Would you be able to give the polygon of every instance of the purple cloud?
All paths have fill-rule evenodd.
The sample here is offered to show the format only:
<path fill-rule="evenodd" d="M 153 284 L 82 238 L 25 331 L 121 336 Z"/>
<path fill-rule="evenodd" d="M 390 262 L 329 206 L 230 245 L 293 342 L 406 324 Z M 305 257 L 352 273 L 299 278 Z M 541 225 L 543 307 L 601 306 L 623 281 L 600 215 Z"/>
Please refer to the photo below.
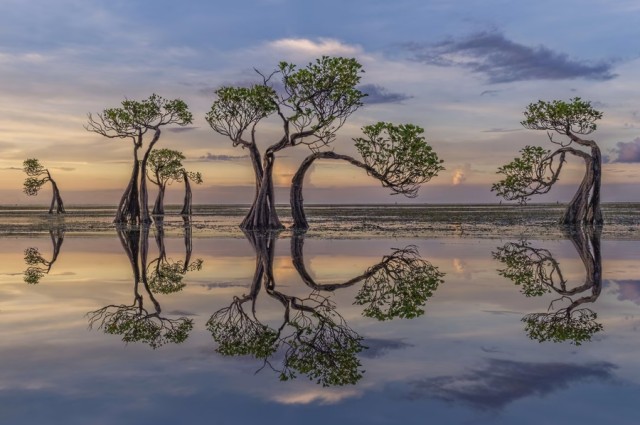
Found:
<path fill-rule="evenodd" d="M 635 163 L 640 162 L 640 136 L 632 141 L 628 142 L 618 142 L 614 151 L 618 156 L 611 162 L 626 163 Z"/>

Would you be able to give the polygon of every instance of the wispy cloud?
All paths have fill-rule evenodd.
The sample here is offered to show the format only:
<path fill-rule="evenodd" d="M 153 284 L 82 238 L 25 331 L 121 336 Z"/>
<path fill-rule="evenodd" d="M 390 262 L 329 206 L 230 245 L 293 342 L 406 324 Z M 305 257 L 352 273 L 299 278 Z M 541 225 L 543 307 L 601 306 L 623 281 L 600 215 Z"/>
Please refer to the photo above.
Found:
<path fill-rule="evenodd" d="M 210 153 L 207 153 L 207 154 L 199 157 L 200 160 L 207 161 L 236 161 L 243 160 L 249 157 L 249 155 L 236 156 L 230 155 L 223 155 L 225 154 L 218 155 Z"/>
<path fill-rule="evenodd" d="M 490 359 L 485 367 L 457 376 L 443 376 L 415 381 L 409 395 L 410 399 L 427 398 L 435 398 L 449 402 L 465 404 L 477 409 L 486 410 L 499 410 L 511 403 L 534 395 L 543 396 L 567 387 L 573 383 L 590 379 L 611 380 L 615 377 L 612 372 L 617 366 L 607 362 L 596 362 L 579 365 L 574 363 L 537 363 L 505 360 L 501 359 Z"/>
<path fill-rule="evenodd" d="M 176 127 L 168 128 L 167 131 L 175 133 L 182 133 L 192 131 L 197 129 L 200 127 L 194 126 L 187 126 L 183 127 Z"/>
<path fill-rule="evenodd" d="M 412 347 L 412 345 L 400 340 L 390 339 L 366 338 L 364 342 L 368 349 L 360 353 L 360 356 L 368 358 L 378 358 L 383 356 L 392 350 L 398 350 L 407 348 Z"/>
<path fill-rule="evenodd" d="M 534 47 L 517 43 L 508 39 L 500 32 L 489 31 L 476 33 L 461 39 L 450 39 L 433 44 L 421 43 L 409 43 L 404 47 L 414 55 L 414 59 L 431 65 L 464 67 L 476 73 L 484 75 L 490 83 L 502 83 L 531 80 L 560 80 L 582 78 L 592 80 L 610 80 L 616 76 L 612 71 L 612 62 L 601 61 L 596 63 L 570 58 L 567 54 L 556 52 L 542 45 Z"/>
<path fill-rule="evenodd" d="M 368 96 L 363 99 L 365 104 L 399 103 L 405 100 L 413 98 L 413 96 L 403 93 L 391 92 L 387 89 L 381 86 L 373 84 L 364 84 L 357 88 Z"/>

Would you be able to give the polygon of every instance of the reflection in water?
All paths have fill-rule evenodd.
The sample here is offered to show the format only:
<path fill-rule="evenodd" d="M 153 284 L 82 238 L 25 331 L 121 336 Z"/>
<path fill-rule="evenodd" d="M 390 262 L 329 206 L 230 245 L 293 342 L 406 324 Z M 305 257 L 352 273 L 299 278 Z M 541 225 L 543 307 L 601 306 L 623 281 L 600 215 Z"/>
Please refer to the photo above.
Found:
<path fill-rule="evenodd" d="M 168 294 L 181 290 L 185 285 L 182 281 L 185 274 L 191 270 L 200 270 L 203 261 L 199 259 L 191 263 L 191 233 L 185 229 L 185 244 L 187 248 L 184 261 L 173 262 L 167 259 L 164 243 L 164 234 L 161 222 L 156 229 L 156 241 L 159 253 L 157 258 L 147 264 L 148 252 L 149 227 L 118 229 L 118 236 L 130 262 L 134 277 L 134 299 L 132 305 L 109 305 L 88 314 L 90 327 L 96 326 L 106 333 L 121 335 L 124 342 L 143 342 L 155 349 L 167 343 L 180 343 L 186 340 L 193 327 L 193 320 L 185 317 L 174 319 L 163 316 L 161 306 L 154 293 Z M 148 309 L 145 305 L 145 297 L 140 290 L 140 282 L 152 307 Z"/>
<path fill-rule="evenodd" d="M 305 284 L 315 290 L 330 291 L 351 286 L 362 281 L 362 286 L 355 298 L 355 304 L 365 306 L 363 315 L 381 320 L 389 320 L 395 318 L 415 318 L 424 314 L 423 306 L 437 288 L 443 282 L 442 278 L 444 274 L 428 262 L 420 257 L 417 248 L 413 244 L 402 249 L 394 249 L 391 254 L 383 257 L 382 261 L 371 267 L 362 274 L 345 282 L 334 284 L 317 284 L 307 271 L 304 263 L 303 252 L 304 237 L 300 235 L 293 235 L 291 242 L 291 253 L 294 266 Z"/>
<path fill-rule="evenodd" d="M 505 264 L 506 268 L 498 270 L 499 274 L 508 278 L 521 287 L 522 292 L 527 296 L 538 296 L 548 293 L 557 293 L 561 297 L 551 302 L 548 313 L 531 313 L 523 317 L 526 332 L 529 337 L 540 342 L 547 341 L 559 342 L 568 341 L 576 345 L 591 340 L 592 336 L 604 328 L 597 320 L 597 313 L 581 305 L 595 302 L 602 290 L 602 273 L 600 243 L 601 228 L 588 226 L 584 227 L 570 227 L 566 229 L 567 236 L 572 242 L 585 268 L 586 277 L 582 285 L 571 287 L 563 276 L 559 264 L 547 249 L 534 248 L 526 241 L 506 244 L 493 253 L 494 258 Z"/>
<path fill-rule="evenodd" d="M 306 298 L 289 295 L 277 289 L 273 271 L 275 235 L 258 235 L 254 233 L 246 233 L 248 238 L 256 253 L 256 267 L 249 294 L 234 298 L 230 305 L 213 313 L 206 326 L 218 344 L 217 352 L 228 356 L 250 355 L 264 362 L 263 368 L 267 366 L 279 373 L 280 380 L 288 380 L 302 374 L 324 386 L 354 384 L 361 379 L 363 372 L 357 354 L 367 347 L 362 344 L 363 337 L 350 328 L 330 298 L 321 293 L 351 286 L 360 281 L 365 282 L 356 299 L 356 304 L 367 305 L 364 314 L 384 320 L 396 317 L 415 317 L 422 314 L 421 306 L 441 281 L 442 273 L 419 257 L 415 246 L 396 251 L 359 276 L 339 284 L 317 285 L 306 270 L 303 259 L 303 235 L 293 235 L 291 243 L 291 253 L 294 265 L 303 281 L 313 290 Z M 276 327 L 263 323 L 256 314 L 256 303 L 262 287 L 269 297 L 278 301 L 282 306 L 282 318 Z M 272 362 L 277 353 L 282 353 L 283 358 L 280 366 L 275 366 Z M 415 283 L 416 290 L 408 290 Z"/>
<path fill-rule="evenodd" d="M 60 252 L 61 247 L 63 243 L 65 230 L 59 226 L 54 229 L 49 229 L 49 232 L 52 244 L 52 252 L 51 260 L 46 260 L 37 247 L 29 247 L 24 252 L 24 258 L 27 268 L 24 272 L 24 282 L 31 284 L 37 284 L 45 274 L 49 273 L 53 265 L 56 261 Z"/>

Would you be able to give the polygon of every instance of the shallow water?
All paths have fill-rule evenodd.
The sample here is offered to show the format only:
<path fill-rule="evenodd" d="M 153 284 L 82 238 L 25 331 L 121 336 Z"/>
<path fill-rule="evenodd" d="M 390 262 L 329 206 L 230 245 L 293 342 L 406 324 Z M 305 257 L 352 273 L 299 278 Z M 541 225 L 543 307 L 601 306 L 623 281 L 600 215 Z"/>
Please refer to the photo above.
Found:
<path fill-rule="evenodd" d="M 567 238 L 481 238 L 452 234 L 431 238 L 381 236 L 346 239 L 327 237 L 221 237 L 187 227 L 164 234 L 153 228 L 148 233 L 103 231 L 96 235 L 65 231 L 56 226 L 38 235 L 0 237 L 0 424 L 150 424 L 329 423 L 372 424 L 420 423 L 473 424 L 637 423 L 637 402 L 640 398 L 640 339 L 640 278 L 637 265 L 640 241 L 603 238 L 596 232 L 567 234 Z"/>

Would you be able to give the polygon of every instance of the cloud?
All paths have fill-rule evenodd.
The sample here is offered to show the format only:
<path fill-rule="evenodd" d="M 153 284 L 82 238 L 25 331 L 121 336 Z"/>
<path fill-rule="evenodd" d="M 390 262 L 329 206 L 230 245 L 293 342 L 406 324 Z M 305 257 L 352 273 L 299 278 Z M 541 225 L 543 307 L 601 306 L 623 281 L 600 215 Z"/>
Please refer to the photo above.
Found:
<path fill-rule="evenodd" d="M 6 168 L 1 168 L 1 170 L 5 170 L 18 171 L 23 171 L 23 168 L 15 167 L 4 167 Z"/>
<path fill-rule="evenodd" d="M 184 127 L 178 127 L 168 128 L 167 131 L 175 133 L 179 133 L 188 132 L 200 128 L 196 126 L 186 126 Z"/>
<path fill-rule="evenodd" d="M 612 372 L 617 366 L 607 362 L 594 362 L 581 365 L 573 363 L 537 363 L 495 359 L 490 359 L 484 368 L 472 370 L 465 374 L 457 376 L 443 376 L 414 381 L 412 389 L 408 396 L 412 399 L 425 398 L 434 398 L 453 403 L 459 403 L 483 410 L 499 410 L 511 403 L 532 396 L 543 396 L 565 388 L 574 383 L 590 379 L 609 380 L 615 378 Z"/>
<path fill-rule="evenodd" d="M 490 96 L 494 96 L 500 92 L 500 90 L 485 90 L 481 92 L 480 96 L 486 96 L 484 95 Z"/>
<path fill-rule="evenodd" d="M 613 150 L 614 153 L 617 154 L 617 158 L 614 159 L 610 162 L 629 163 L 635 163 L 640 162 L 640 137 L 639 137 L 630 142 L 618 142 Z"/>
<path fill-rule="evenodd" d="M 387 339 L 369 338 L 364 339 L 364 344 L 368 349 L 360 353 L 360 357 L 371 358 L 378 358 L 383 356 L 392 350 L 404 349 L 413 346 L 400 340 Z"/>
<path fill-rule="evenodd" d="M 305 392 L 298 392 L 290 394 L 277 395 L 272 398 L 275 402 L 287 405 L 304 405 L 314 403 L 322 405 L 336 404 L 346 399 L 359 396 L 360 392 L 353 389 L 333 389 L 331 390 L 325 389 L 319 390 L 309 390 Z"/>
<path fill-rule="evenodd" d="M 359 46 L 353 46 L 345 44 L 338 40 L 327 38 L 319 38 L 315 40 L 300 38 L 286 38 L 282 39 L 276 40 L 267 43 L 267 48 L 283 54 L 295 57 L 320 57 L 324 55 L 341 56 L 355 56 L 363 51 Z"/>
<path fill-rule="evenodd" d="M 71 171 L 75 171 L 76 169 L 77 168 L 69 167 L 52 167 L 52 169 L 63 171 L 67 171 L 67 172 Z"/>
<path fill-rule="evenodd" d="M 616 280 L 609 282 L 614 282 L 618 286 L 617 295 L 617 299 L 621 301 L 630 301 L 636 304 L 636 305 L 640 305 L 640 280 Z"/>
<path fill-rule="evenodd" d="M 492 129 L 484 130 L 481 132 L 490 133 L 505 133 L 521 131 L 521 129 L 513 129 L 495 128 L 490 128 Z"/>
<path fill-rule="evenodd" d="M 207 161 L 236 161 L 243 160 L 250 157 L 248 156 L 250 155 L 235 156 L 231 155 L 217 155 L 209 153 L 205 154 L 207 155 L 201 156 L 199 158 L 200 160 Z"/>
<path fill-rule="evenodd" d="M 531 80 L 561 80 L 581 78 L 592 80 L 609 80 L 617 76 L 611 72 L 613 63 L 603 61 L 595 63 L 573 59 L 563 53 L 556 52 L 544 46 L 533 47 L 517 43 L 508 39 L 498 32 L 488 31 L 473 34 L 463 39 L 449 39 L 435 44 L 417 43 L 405 44 L 406 49 L 413 53 L 415 60 L 428 64 L 449 67 L 454 66 L 463 67 L 485 76 L 490 83 L 502 83 Z"/>
<path fill-rule="evenodd" d="M 368 96 L 363 99 L 365 104 L 399 103 L 405 100 L 413 98 L 413 96 L 402 93 L 391 92 L 381 86 L 373 84 L 364 84 L 357 88 Z"/>
<path fill-rule="evenodd" d="M 464 164 L 463 168 L 458 168 L 454 170 L 454 174 L 452 180 L 452 184 L 455 186 L 459 185 L 466 181 L 469 174 L 470 174 L 471 170 L 471 165 L 469 164 Z"/>

